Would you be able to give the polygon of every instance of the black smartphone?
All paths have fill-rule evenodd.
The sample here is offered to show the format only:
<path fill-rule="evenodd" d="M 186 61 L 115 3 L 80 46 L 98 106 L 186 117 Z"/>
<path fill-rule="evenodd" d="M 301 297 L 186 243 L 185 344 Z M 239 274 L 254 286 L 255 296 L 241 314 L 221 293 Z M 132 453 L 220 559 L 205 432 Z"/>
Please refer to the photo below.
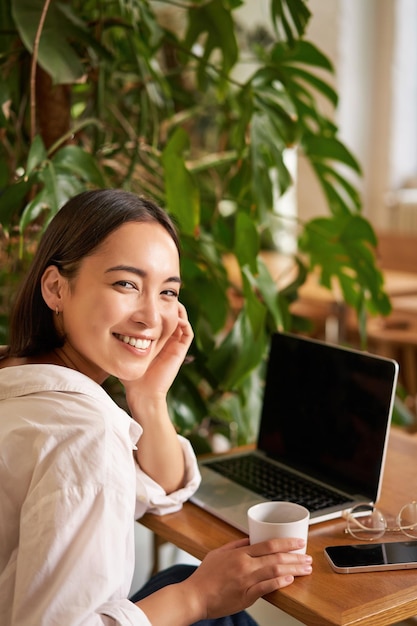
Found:
<path fill-rule="evenodd" d="M 324 552 L 332 568 L 339 573 L 352 573 L 406 569 L 417 568 L 417 541 L 400 541 L 402 542 L 373 543 L 346 545 L 329 546 L 325 548 Z"/>

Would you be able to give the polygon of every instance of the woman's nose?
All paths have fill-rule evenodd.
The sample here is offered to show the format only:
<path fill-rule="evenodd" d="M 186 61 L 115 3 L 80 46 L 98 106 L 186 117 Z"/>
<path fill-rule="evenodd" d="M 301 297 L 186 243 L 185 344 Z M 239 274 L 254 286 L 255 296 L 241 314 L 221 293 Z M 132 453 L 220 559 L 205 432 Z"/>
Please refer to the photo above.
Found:
<path fill-rule="evenodd" d="M 160 318 L 160 315 L 157 298 L 150 295 L 142 294 L 139 299 L 137 305 L 136 309 L 132 316 L 136 323 L 141 323 L 149 327 L 156 326 Z"/>

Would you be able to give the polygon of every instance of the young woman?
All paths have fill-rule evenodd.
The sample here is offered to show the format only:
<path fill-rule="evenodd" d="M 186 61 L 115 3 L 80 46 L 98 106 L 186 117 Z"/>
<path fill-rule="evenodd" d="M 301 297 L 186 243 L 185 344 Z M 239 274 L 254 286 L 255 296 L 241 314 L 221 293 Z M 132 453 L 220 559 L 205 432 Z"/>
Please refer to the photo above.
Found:
<path fill-rule="evenodd" d="M 81 193 L 66 204 L 49 224 L 17 297 L 11 317 L 9 345 L 3 350 L 0 366 L 0 623 L 5 626 L 120 625 L 188 626 L 202 619 L 202 624 L 254 624 L 243 610 L 262 595 L 290 584 L 294 577 L 311 573 L 311 558 L 290 551 L 301 546 L 298 540 L 277 540 L 250 546 L 246 540 L 229 544 L 209 554 L 195 571 L 174 568 L 159 575 L 132 601 L 127 598 L 134 566 L 133 521 L 149 510 L 160 514 L 177 510 L 198 486 L 200 480 L 194 455 L 188 441 L 177 435 L 167 412 L 166 395 L 194 337 L 183 305 L 178 301 L 181 282 L 177 232 L 165 212 L 150 202 L 124 191 L 100 190 Z M 131 416 L 118 407 L 100 385 L 112 374 L 123 383 Z M 231 621 L 215 620 L 232 613 Z"/>

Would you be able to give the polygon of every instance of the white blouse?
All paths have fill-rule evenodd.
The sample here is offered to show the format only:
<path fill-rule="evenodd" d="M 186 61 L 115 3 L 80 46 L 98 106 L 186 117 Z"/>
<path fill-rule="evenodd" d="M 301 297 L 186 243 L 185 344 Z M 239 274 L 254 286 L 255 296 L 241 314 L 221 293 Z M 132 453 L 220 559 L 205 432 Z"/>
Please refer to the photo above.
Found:
<path fill-rule="evenodd" d="M 135 464 L 133 452 L 143 429 L 118 407 L 102 387 L 79 372 L 55 365 L 25 365 L 0 369 L 0 624 L 6 626 L 71 626 L 122 625 L 149 626 L 150 622 L 144 613 L 127 599 L 134 569 L 134 520 L 148 511 L 159 514 L 176 511 L 198 486 L 200 478 L 194 453 L 188 441 L 180 437 L 186 461 L 185 487 L 169 495 Z"/>

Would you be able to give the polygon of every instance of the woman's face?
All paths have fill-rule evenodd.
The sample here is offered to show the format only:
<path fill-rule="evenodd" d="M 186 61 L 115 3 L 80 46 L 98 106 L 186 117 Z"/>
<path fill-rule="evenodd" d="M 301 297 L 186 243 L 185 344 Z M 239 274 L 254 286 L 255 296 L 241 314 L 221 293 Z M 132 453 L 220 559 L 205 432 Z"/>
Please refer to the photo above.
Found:
<path fill-rule="evenodd" d="M 119 228 L 107 237 L 94 254 L 83 259 L 76 278 L 69 284 L 65 280 L 60 307 L 61 314 L 56 320 L 63 328 L 66 338 L 63 352 L 75 367 L 98 382 L 102 382 L 110 374 L 124 381 L 135 380 L 145 373 L 149 365 L 178 326 L 179 310 L 178 298 L 180 286 L 179 254 L 174 242 L 166 230 L 158 223 L 143 223 L 129 222 Z"/>

